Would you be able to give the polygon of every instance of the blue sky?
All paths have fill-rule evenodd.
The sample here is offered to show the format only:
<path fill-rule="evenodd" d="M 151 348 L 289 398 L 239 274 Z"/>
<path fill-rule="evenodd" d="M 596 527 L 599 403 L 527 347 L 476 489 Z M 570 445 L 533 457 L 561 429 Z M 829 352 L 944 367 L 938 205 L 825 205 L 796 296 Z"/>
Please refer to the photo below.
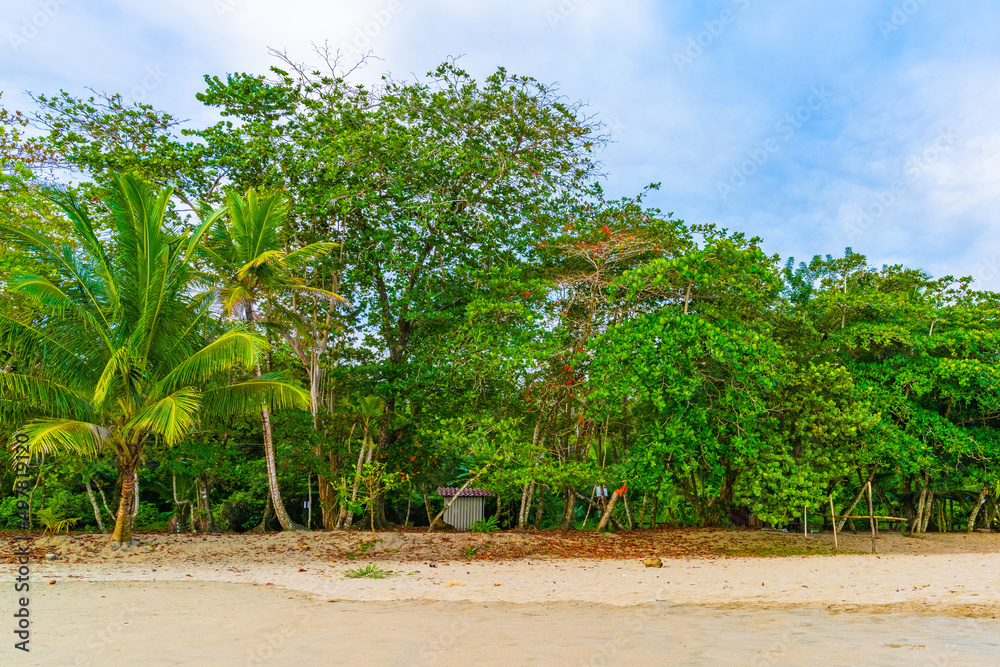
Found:
<path fill-rule="evenodd" d="M 174 0 L 152 4 L 120 0 L 4 0 L 0 12 L 0 87 L 6 107 L 29 108 L 22 91 L 84 93 L 87 86 L 142 99 L 195 122 L 211 120 L 194 99 L 204 75 L 240 71 L 264 72 L 271 63 L 267 47 L 286 49 L 297 60 L 310 60 L 310 43 L 326 41 L 348 50 L 372 49 L 380 58 L 360 74 L 367 79 L 389 70 L 398 77 L 424 73 L 449 56 L 462 56 L 462 66 L 481 78 L 499 65 L 559 86 L 566 97 L 587 101 L 616 141 L 603 151 L 607 191 L 616 196 L 633 194 L 652 181 L 663 185 L 649 202 L 690 222 L 711 222 L 764 237 L 766 250 L 803 260 L 817 253 L 840 254 L 846 245 L 869 256 L 872 264 L 901 263 L 937 274 L 974 275 L 981 287 L 1000 290 L 1000 45 L 1000 3 L 978 0 L 950 4 L 939 0 L 842 0 L 836 4 L 753 0 L 671 2 L 584 0 L 351 0 Z"/>

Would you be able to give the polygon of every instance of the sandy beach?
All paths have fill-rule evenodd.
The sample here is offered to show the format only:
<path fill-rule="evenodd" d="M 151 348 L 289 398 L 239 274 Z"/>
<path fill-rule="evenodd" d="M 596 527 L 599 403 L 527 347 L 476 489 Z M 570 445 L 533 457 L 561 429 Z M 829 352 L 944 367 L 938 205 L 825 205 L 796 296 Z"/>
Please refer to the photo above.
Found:
<path fill-rule="evenodd" d="M 682 548 L 700 556 L 663 558 L 662 568 L 645 568 L 640 557 L 573 557 L 566 541 L 586 552 L 588 540 L 613 543 L 622 538 L 548 533 L 477 535 L 459 534 L 381 533 L 373 544 L 371 534 L 322 533 L 200 536 L 147 535 L 128 551 L 110 551 L 102 535 L 38 539 L 33 549 L 32 651 L 29 664 L 107 664 L 138 657 L 151 664 L 459 664 L 472 660 L 489 664 L 859 664 L 1000 664 L 1000 535 L 881 536 L 878 554 L 731 556 L 729 551 L 790 551 L 805 546 L 822 552 L 826 535 L 800 536 L 729 531 L 645 531 L 643 548 L 655 555 Z M 393 574 L 385 579 L 346 579 L 345 570 L 373 563 Z M 864 544 L 861 536 L 847 535 L 841 548 L 858 551 Z M 5 587 L 5 608 L 14 608 L 12 586 Z M 43 552 L 57 554 L 57 561 L 42 560 Z"/>

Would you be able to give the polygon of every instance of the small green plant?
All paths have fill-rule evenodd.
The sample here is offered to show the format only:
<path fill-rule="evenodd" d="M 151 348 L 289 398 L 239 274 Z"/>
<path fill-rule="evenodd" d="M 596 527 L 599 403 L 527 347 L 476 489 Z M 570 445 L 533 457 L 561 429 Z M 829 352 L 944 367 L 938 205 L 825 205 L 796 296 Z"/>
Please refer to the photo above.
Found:
<path fill-rule="evenodd" d="M 394 576 L 395 573 L 385 570 L 376 564 L 370 562 L 370 564 L 351 569 L 347 569 L 343 573 L 346 578 L 361 578 L 384 579 Z"/>
<path fill-rule="evenodd" d="M 56 535 L 62 532 L 68 533 L 71 526 L 79 521 L 79 517 L 73 518 L 60 518 L 52 508 L 45 508 L 36 511 L 35 516 L 42 524 L 44 528 L 44 534 L 52 536 Z"/>
<path fill-rule="evenodd" d="M 357 548 L 357 550 L 362 553 L 364 553 L 371 548 L 376 544 L 378 540 L 370 540 L 372 541 L 362 542 Z"/>
<path fill-rule="evenodd" d="M 472 523 L 469 530 L 474 533 L 492 533 L 500 530 L 496 516 L 490 516 L 490 517 L 478 520 Z"/>
<path fill-rule="evenodd" d="M 477 552 L 479 547 L 472 547 L 465 550 L 464 554 L 466 559 L 470 560 L 474 557 Z"/>

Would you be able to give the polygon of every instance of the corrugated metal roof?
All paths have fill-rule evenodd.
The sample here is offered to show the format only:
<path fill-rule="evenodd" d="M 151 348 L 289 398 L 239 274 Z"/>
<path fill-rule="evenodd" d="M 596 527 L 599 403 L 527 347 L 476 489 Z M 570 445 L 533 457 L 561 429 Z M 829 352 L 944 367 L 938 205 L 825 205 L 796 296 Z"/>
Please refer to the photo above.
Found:
<path fill-rule="evenodd" d="M 477 496 L 492 497 L 495 495 L 491 490 L 475 488 L 465 488 L 460 495 L 461 497 L 472 496 Z M 436 493 L 440 496 L 453 496 L 459 493 L 459 487 L 439 487 Z"/>

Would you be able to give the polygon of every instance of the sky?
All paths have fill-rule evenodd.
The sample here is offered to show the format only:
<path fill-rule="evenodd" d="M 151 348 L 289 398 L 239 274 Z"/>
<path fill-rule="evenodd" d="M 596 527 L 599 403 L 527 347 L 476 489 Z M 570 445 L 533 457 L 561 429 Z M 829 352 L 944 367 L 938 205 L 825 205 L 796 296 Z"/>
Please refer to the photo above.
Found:
<path fill-rule="evenodd" d="M 977 287 L 1000 291 L 1000 41 L 1000 4 L 989 0 L 841 0 L 835 4 L 779 0 L 722 0 L 701 2 L 625 0 L 175 0 L 143 3 L 132 0 L 4 0 L 0 6 L 0 89 L 4 107 L 30 110 L 25 92 L 86 94 L 88 87 L 149 103 L 199 125 L 214 120 L 195 100 L 205 74 L 264 73 L 274 62 L 267 49 L 285 50 L 295 61 L 313 62 L 312 44 L 327 42 L 350 59 L 370 50 L 376 56 L 357 77 L 364 82 L 390 71 L 397 79 L 421 76 L 451 56 L 478 79 L 501 67 L 557 86 L 568 99 L 586 101 L 613 140 L 601 153 L 606 193 L 614 197 L 635 195 L 652 182 L 662 185 L 646 202 L 691 223 L 712 223 L 763 238 L 766 251 L 806 261 L 815 254 L 841 255 L 849 245 L 876 266 L 899 263 L 937 275 L 974 276 Z"/>

